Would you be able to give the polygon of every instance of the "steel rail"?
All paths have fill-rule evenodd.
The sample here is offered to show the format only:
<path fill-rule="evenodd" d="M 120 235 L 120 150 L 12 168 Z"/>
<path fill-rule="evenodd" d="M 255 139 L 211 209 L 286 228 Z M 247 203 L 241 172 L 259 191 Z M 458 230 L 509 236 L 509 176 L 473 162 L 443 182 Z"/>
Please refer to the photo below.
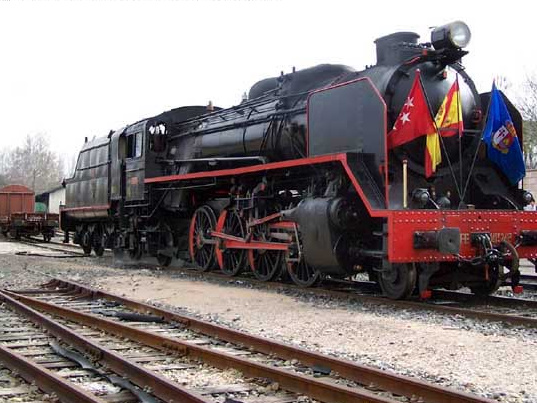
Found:
<path fill-rule="evenodd" d="M 518 298 L 514 298 L 506 296 L 489 295 L 483 296 L 454 290 L 434 289 L 432 291 L 432 304 L 438 299 L 445 299 L 456 302 L 460 302 L 474 304 L 492 304 L 496 306 L 533 308 L 537 309 L 537 300 Z M 338 283 L 343 287 L 356 287 L 357 290 L 365 290 L 380 293 L 380 287 L 375 282 L 369 281 L 353 281 L 333 279 L 329 279 L 329 284 L 333 283 L 337 287 Z"/>
<path fill-rule="evenodd" d="M 435 304 L 434 302 L 424 302 L 405 300 L 390 300 L 383 297 L 379 297 L 349 293 L 339 291 L 325 290 L 324 295 L 331 295 L 343 298 L 347 298 L 353 300 L 358 300 L 363 302 L 408 309 L 417 310 L 422 310 L 452 315 L 458 315 L 473 319 L 504 323 L 514 326 L 523 326 L 537 328 L 537 318 L 517 315 L 497 313 L 465 308 Z M 316 290 L 312 289 L 312 291 L 323 295 L 323 290 L 319 289 Z"/>
<path fill-rule="evenodd" d="M 66 254 L 70 253 L 77 256 L 68 256 L 73 258 L 80 257 L 87 257 L 84 253 L 79 251 L 63 249 L 56 247 L 50 245 L 65 246 L 52 242 L 48 242 L 47 244 L 43 244 L 37 241 L 30 238 L 32 240 L 21 240 L 15 241 L 18 243 L 43 249 L 58 252 L 62 252 Z M 81 249 L 77 245 L 76 247 L 72 246 L 66 246 L 72 248 Z"/>
<path fill-rule="evenodd" d="M 350 300 L 377 305 L 391 306 L 397 308 L 417 310 L 422 310 L 452 315 L 458 315 L 473 319 L 499 322 L 514 326 L 524 326 L 537 328 L 537 318 L 517 315 L 488 312 L 472 309 L 435 304 L 434 302 L 429 302 L 410 300 L 392 300 L 385 297 L 362 294 L 356 293 L 351 290 L 345 291 L 335 290 L 328 288 L 304 288 L 294 285 L 275 282 L 263 282 L 259 280 L 250 278 L 240 277 L 239 280 L 252 284 L 258 284 L 263 287 L 271 289 L 280 289 L 284 288 L 326 297 L 331 296 L 344 300 Z M 184 273 L 194 277 L 203 278 L 212 278 L 230 280 L 229 276 L 223 274 L 207 272 L 202 273 L 178 269 L 179 273 Z M 521 304 L 525 301 L 516 299 L 517 303 Z M 533 304 L 530 299 L 528 304 Z"/>
<path fill-rule="evenodd" d="M 524 289 L 537 290 L 537 276 L 534 274 L 521 274 L 520 277 L 520 283 L 518 283 L 524 287 Z M 510 280 L 507 280 L 504 284 L 510 286 L 511 284 Z"/>
<path fill-rule="evenodd" d="M 39 389 L 47 393 L 55 394 L 61 402 L 68 403 L 106 403 L 106 401 L 88 392 L 76 385 L 64 379 L 55 373 L 40 365 L 35 363 L 23 356 L 0 344 L 0 362 L 12 371 L 15 372 L 29 383 L 35 383 Z"/>
<path fill-rule="evenodd" d="M 65 247 L 73 249 L 81 249 L 81 246 L 77 244 L 69 243 L 65 243 L 53 240 L 52 240 L 48 242 L 44 242 L 48 245 L 53 245 Z M 29 238 L 39 244 L 43 244 L 44 243 L 42 240 L 36 239 L 32 237 L 33 238 Z M 109 249 L 104 249 L 107 250 L 111 250 Z"/>
<path fill-rule="evenodd" d="M 445 290 L 433 290 L 433 299 L 451 299 L 458 302 L 483 303 L 491 303 L 502 306 L 510 307 L 522 305 L 533 308 L 537 308 L 537 300 L 521 299 L 490 295 L 482 297 L 472 294 L 467 294 L 455 291 Z M 488 318 L 476 316 L 471 311 L 467 316 L 478 319 L 500 320 L 515 325 L 521 325 L 533 327 L 537 327 L 536 321 L 532 319 L 517 319 L 517 315 L 508 315 L 516 318 L 505 320 L 500 318 L 492 317 Z M 520 277 L 522 286 L 529 289 L 537 289 L 537 276 L 522 274 Z M 377 284 L 369 281 L 363 281 L 359 285 L 371 290 L 379 286 Z M 47 249 L 68 253 L 68 251 L 27 242 L 29 244 Z M 80 246 L 71 244 L 63 244 L 52 241 L 47 243 L 62 246 L 66 246 L 76 248 L 80 248 Z M 334 293 L 338 291 L 328 289 L 327 292 Z M 366 298 L 376 298 L 373 296 L 365 295 Z M 382 298 L 382 301 L 389 303 L 389 300 Z M 218 273 L 211 273 L 211 275 L 219 276 Z M 518 316 L 518 318 L 529 318 L 525 316 Z M 337 284 L 339 280 L 331 280 Z M 465 308 L 450 307 L 456 309 L 463 309 Z M 455 312 L 457 314 L 466 315 L 463 313 Z M 504 285 L 511 285 L 507 281 Z M 261 282 L 266 286 L 267 282 Z M 355 295 L 352 299 L 358 299 Z M 529 283 L 523 280 L 531 281 Z M 81 252 L 81 256 L 85 256 Z M 378 301 L 370 301 L 375 303 Z M 346 283 L 342 282 L 343 286 Z M 429 307 L 424 309 L 431 309 Z"/>
<path fill-rule="evenodd" d="M 174 338 L 151 332 L 82 312 L 21 295 L 8 291 L 4 291 L 5 294 L 18 300 L 21 304 L 44 311 L 48 314 L 59 316 L 67 320 L 113 334 L 164 351 L 180 352 L 218 368 L 225 369 L 233 368 L 250 377 L 271 379 L 279 384 L 281 388 L 293 392 L 303 394 L 326 403 L 397 403 L 398 400 L 388 398 L 361 388 L 353 388 L 299 373 L 285 370 L 265 364 L 201 346 Z M 475 400 L 480 403 L 484 400 Z"/>
<path fill-rule="evenodd" d="M 344 378 L 358 382 L 365 385 L 372 385 L 408 397 L 421 397 L 425 402 L 446 403 L 468 403 L 489 402 L 493 401 L 473 395 L 408 377 L 391 373 L 343 359 L 332 357 L 262 337 L 253 335 L 147 304 L 130 299 L 111 293 L 89 287 L 71 281 L 55 279 L 43 286 L 52 288 L 57 287 L 69 292 L 76 290 L 85 294 L 90 294 L 95 299 L 104 299 L 121 303 L 126 307 L 141 313 L 147 313 L 161 317 L 167 321 L 180 323 L 191 330 L 232 343 L 241 345 L 262 353 L 271 354 L 286 360 L 297 359 L 303 364 L 311 367 L 318 366 L 329 368 Z"/>
<path fill-rule="evenodd" d="M 513 298 L 502 296 L 488 295 L 490 296 L 479 296 L 474 294 L 470 294 L 457 291 L 443 290 L 433 290 L 432 295 L 434 299 L 446 299 L 465 303 L 476 304 L 492 304 L 497 306 L 501 306 L 513 308 L 528 308 L 537 309 L 537 300 Z"/>
<path fill-rule="evenodd" d="M 53 335 L 61 339 L 80 350 L 85 352 L 103 362 L 113 371 L 128 378 L 133 383 L 142 388 L 150 387 L 154 395 L 167 402 L 177 402 L 206 403 L 211 402 L 197 393 L 190 391 L 160 375 L 148 370 L 141 366 L 131 361 L 124 358 L 115 351 L 105 348 L 85 337 L 78 334 L 67 327 L 60 324 L 40 313 L 23 303 L 13 298 L 14 294 L 0 291 L 0 300 L 5 303 L 14 310 L 23 315 L 39 326 L 45 329 Z"/>

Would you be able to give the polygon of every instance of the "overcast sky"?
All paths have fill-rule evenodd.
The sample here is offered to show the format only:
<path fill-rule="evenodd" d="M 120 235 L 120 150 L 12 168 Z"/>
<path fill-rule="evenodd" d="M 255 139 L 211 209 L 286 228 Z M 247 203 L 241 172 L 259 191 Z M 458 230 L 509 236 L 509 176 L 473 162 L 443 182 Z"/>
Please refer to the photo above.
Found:
<path fill-rule="evenodd" d="M 216 106 L 230 106 L 239 102 L 243 93 L 257 80 L 291 70 L 294 65 L 299 69 L 322 63 L 341 63 L 360 69 L 375 62 L 374 38 L 401 30 L 418 32 L 423 42 L 429 41 L 429 27 L 457 20 L 465 21 L 473 33 L 464 63 L 480 91 L 489 91 L 494 76 L 503 75 L 516 85 L 529 73 L 537 72 L 536 17 L 526 2 L 511 0 L 480 2 L 468 1 L 340 1 L 336 0 L 310 1 L 275 0 L 95 1 L 33 1 L 21 2 L 0 0 L 0 149 L 20 144 L 25 135 L 39 132 L 47 134 L 54 149 L 66 156 L 77 152 L 86 137 L 106 135 L 108 131 L 175 107 L 190 104 L 206 104 L 211 99 Z"/>

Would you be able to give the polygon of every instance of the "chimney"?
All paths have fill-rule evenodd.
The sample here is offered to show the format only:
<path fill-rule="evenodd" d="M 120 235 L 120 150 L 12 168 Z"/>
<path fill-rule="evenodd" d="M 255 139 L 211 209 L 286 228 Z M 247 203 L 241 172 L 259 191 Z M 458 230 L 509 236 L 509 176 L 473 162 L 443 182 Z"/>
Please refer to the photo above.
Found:
<path fill-rule="evenodd" d="M 377 39 L 373 42 L 376 44 L 377 62 L 378 65 L 393 65 L 401 63 L 406 60 L 415 55 L 420 54 L 421 50 L 420 46 L 418 44 L 419 35 L 412 32 L 397 32 Z"/>

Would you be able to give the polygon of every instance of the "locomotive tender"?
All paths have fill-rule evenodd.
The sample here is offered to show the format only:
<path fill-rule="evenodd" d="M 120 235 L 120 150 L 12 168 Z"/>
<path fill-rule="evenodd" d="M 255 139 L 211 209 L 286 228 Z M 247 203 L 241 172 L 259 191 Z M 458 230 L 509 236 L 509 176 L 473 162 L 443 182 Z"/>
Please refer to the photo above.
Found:
<path fill-rule="evenodd" d="M 391 298 L 406 298 L 416 290 L 425 297 L 431 287 L 457 288 L 468 285 L 476 294 L 493 293 L 506 276 L 517 286 L 519 258 L 537 258 L 537 215 L 522 209 L 533 197 L 510 182 L 488 159 L 480 141 L 489 94 L 479 94 L 460 62 L 470 35 L 464 23 L 457 22 L 433 29 L 431 43 L 418 43 L 418 35 L 407 31 L 376 39 L 377 63 L 360 72 L 342 65 L 322 65 L 258 81 L 241 104 L 225 109 L 202 106 L 184 106 L 138 122 L 84 144 L 73 177 L 65 181 L 67 191 L 61 224 L 88 253 L 102 254 L 105 247 L 111 247 L 118 256 L 126 252 L 134 260 L 146 254 L 157 257 L 160 264 L 169 265 L 173 257 L 188 258 L 202 271 L 218 268 L 232 277 L 247 269 L 266 282 L 287 275 L 300 286 L 311 286 L 326 276 L 342 279 L 364 271 Z M 432 178 L 424 178 L 424 138 L 388 151 L 385 139 L 406 99 L 418 68 L 431 110 L 435 113 L 458 75 L 465 133 L 443 139 L 443 161 Z M 522 132 L 520 115 L 507 100 L 519 137 Z"/>

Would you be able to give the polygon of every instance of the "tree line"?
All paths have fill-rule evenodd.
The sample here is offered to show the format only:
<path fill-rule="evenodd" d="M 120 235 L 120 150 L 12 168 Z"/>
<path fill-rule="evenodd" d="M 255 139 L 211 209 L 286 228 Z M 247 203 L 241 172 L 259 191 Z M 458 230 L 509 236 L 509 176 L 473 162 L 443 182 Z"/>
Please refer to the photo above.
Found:
<path fill-rule="evenodd" d="M 6 149 L 0 150 L 0 187 L 10 184 L 19 184 L 27 186 L 37 194 L 61 186 L 62 179 L 66 176 L 66 172 L 71 172 L 75 165 L 51 150 L 50 145 L 46 136 L 42 134 L 27 135 L 23 142 L 23 144 L 12 149 Z"/>
<path fill-rule="evenodd" d="M 510 80 L 503 76 L 497 76 L 495 79 L 496 86 L 510 98 L 511 102 L 517 107 L 523 118 L 523 151 L 526 168 L 533 169 L 537 169 L 537 75 L 527 75 L 518 89 L 514 89 Z"/>
<path fill-rule="evenodd" d="M 533 169 L 537 168 L 537 74 L 532 77 L 527 77 L 525 81 L 521 92 L 522 96 L 516 103 L 519 108 L 524 120 L 523 136 L 524 144 L 524 150 L 525 160 L 527 168 Z"/>

